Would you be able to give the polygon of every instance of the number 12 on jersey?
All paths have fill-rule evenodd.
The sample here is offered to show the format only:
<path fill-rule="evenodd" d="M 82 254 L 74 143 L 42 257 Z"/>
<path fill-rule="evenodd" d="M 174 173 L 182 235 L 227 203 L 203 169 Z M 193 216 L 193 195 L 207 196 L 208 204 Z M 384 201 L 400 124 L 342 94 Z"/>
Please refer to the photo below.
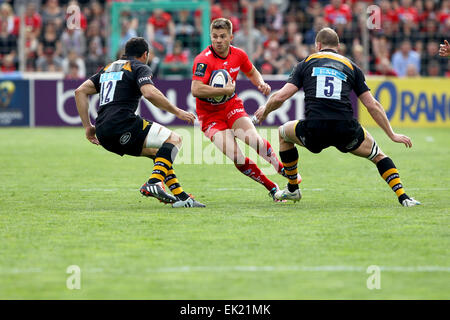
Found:
<path fill-rule="evenodd" d="M 123 72 L 109 72 L 107 73 L 103 73 L 100 77 L 100 82 L 101 86 L 100 91 L 100 101 L 99 106 L 112 102 L 114 98 L 115 88 L 118 80 L 119 82 L 122 78 Z"/>
<path fill-rule="evenodd" d="M 319 98 L 334 99 L 341 100 L 342 81 L 346 81 L 347 75 L 337 70 L 331 68 L 315 67 L 313 69 L 312 76 L 317 77 L 316 92 L 316 97 Z"/>

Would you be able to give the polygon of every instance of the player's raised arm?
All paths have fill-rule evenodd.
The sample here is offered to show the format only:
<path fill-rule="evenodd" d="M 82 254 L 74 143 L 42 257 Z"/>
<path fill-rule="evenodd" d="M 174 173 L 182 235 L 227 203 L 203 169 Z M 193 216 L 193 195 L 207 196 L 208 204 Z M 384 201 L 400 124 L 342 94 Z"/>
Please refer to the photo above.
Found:
<path fill-rule="evenodd" d="M 230 96 L 234 93 L 235 89 L 235 82 L 229 76 L 227 84 L 223 87 L 213 87 L 209 85 L 205 84 L 199 80 L 193 80 L 191 86 L 191 92 L 194 97 L 199 98 L 211 98 L 223 95 Z"/>
<path fill-rule="evenodd" d="M 195 120 L 195 116 L 192 112 L 187 112 L 177 107 L 170 102 L 164 95 L 161 91 L 151 84 L 144 84 L 140 89 L 143 96 L 149 101 L 157 107 L 161 109 L 169 112 L 173 114 L 183 121 L 187 121 L 188 123 L 193 124 Z"/>
<path fill-rule="evenodd" d="M 88 111 L 89 109 L 89 102 L 88 98 L 89 96 L 97 93 L 97 90 L 93 82 L 89 78 L 81 85 L 75 90 L 75 98 L 77 109 L 81 119 L 83 126 L 86 131 L 86 137 L 90 142 L 94 144 L 99 145 L 99 141 L 97 139 L 95 135 L 95 126 L 93 126 L 90 120 Z"/>
<path fill-rule="evenodd" d="M 383 130 L 392 141 L 405 144 L 406 147 L 412 147 L 412 143 L 410 138 L 404 135 L 398 134 L 395 133 L 392 128 L 387 117 L 383 107 L 372 95 L 370 91 L 366 91 L 358 97 L 367 109 L 371 116 L 375 121 Z"/>
<path fill-rule="evenodd" d="M 256 86 L 260 92 L 267 96 L 268 95 L 269 95 L 271 91 L 271 86 L 266 83 L 262 77 L 262 76 L 258 70 L 253 66 L 250 72 L 244 74 L 248 77 L 247 78 L 252 82 L 252 84 Z"/>
<path fill-rule="evenodd" d="M 295 94 L 299 89 L 294 85 L 290 83 L 286 83 L 283 88 L 271 95 L 266 105 L 259 107 L 255 114 L 256 117 L 259 123 L 263 122 L 271 112 L 281 107 L 284 102 Z"/>

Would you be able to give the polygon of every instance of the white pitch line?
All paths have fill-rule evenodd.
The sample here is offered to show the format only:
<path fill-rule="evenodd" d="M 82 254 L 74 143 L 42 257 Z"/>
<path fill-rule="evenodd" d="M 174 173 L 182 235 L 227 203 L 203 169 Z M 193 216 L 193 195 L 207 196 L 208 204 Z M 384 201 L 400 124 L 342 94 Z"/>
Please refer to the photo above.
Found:
<path fill-rule="evenodd" d="M 366 272 L 367 268 L 356 266 L 183 266 L 179 267 L 173 267 L 149 269 L 146 272 L 153 273 L 178 273 L 201 272 L 210 272 L 214 273 L 229 272 L 307 272 Z M 414 267 L 394 266 L 380 266 L 380 271 L 393 272 L 450 272 L 450 267 L 434 266 L 418 266 Z"/>
<path fill-rule="evenodd" d="M 291 266 L 184 266 L 174 267 L 152 268 L 146 269 L 144 273 L 196 273 L 200 272 L 213 273 L 240 272 L 362 272 L 366 273 L 367 267 L 357 266 L 341 266 L 337 265 L 309 266 L 296 266 Z M 450 272 L 450 267 L 442 266 L 379 266 L 381 271 L 387 272 L 410 273 L 419 273 Z M 123 274 L 140 272 L 137 270 L 128 270 L 97 268 L 81 268 L 81 272 L 90 273 L 102 273 Z M 46 271 L 40 268 L 33 268 L 25 269 L 13 268 L 11 269 L 0 269 L 0 274 L 20 274 L 41 273 Z"/>
<path fill-rule="evenodd" d="M 42 269 L 38 268 L 31 268 L 25 269 L 13 268 L 11 269 L 0 269 L 0 274 L 20 274 L 37 273 L 41 273 L 42 271 Z"/>
<path fill-rule="evenodd" d="M 71 191 L 90 192 L 104 192 L 135 191 L 139 188 L 84 188 L 82 189 L 70 189 Z M 416 191 L 446 191 L 450 190 L 450 188 L 416 188 L 412 187 L 407 190 Z M 248 188 L 236 188 L 230 187 L 232 188 L 217 188 L 213 190 L 220 191 L 248 191 Z M 333 189 L 321 188 L 301 188 L 302 191 L 316 191 L 321 192 L 326 191 L 330 191 Z M 381 191 L 387 189 L 380 187 L 373 188 L 367 189 L 361 188 L 358 190 L 362 190 Z M 60 192 L 60 189 L 40 189 L 46 192 L 56 191 Z M 345 191 L 354 191 L 350 187 L 346 190 L 345 186 L 340 188 Z"/>
<path fill-rule="evenodd" d="M 130 188 L 112 188 L 108 189 L 98 188 L 88 188 L 86 189 L 80 189 L 81 192 L 108 192 L 125 191 L 135 191 L 139 189 L 137 188 L 132 189 Z"/>

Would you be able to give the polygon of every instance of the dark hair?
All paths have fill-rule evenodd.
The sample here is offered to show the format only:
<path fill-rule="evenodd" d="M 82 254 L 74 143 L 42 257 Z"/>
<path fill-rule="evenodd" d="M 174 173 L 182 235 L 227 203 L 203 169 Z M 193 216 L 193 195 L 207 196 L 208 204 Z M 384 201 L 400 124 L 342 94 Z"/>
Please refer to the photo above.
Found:
<path fill-rule="evenodd" d="M 149 46 L 147 42 L 144 38 L 140 37 L 134 37 L 127 41 L 127 42 L 125 46 L 125 56 L 129 58 L 132 57 L 140 57 L 145 53 L 143 52 L 149 51 Z"/>
<path fill-rule="evenodd" d="M 339 38 L 337 34 L 333 29 L 327 27 L 322 29 L 317 33 L 317 35 L 315 41 L 318 42 L 322 43 L 323 46 L 337 47 L 339 43 Z"/>

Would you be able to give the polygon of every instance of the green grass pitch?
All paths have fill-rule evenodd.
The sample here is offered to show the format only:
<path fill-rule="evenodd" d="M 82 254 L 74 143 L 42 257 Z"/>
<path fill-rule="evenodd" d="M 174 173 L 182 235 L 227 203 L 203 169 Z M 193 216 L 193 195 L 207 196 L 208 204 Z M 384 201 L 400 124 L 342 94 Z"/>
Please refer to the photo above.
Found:
<path fill-rule="evenodd" d="M 424 203 L 420 207 L 402 208 L 385 182 L 379 177 L 376 167 L 367 160 L 340 153 L 331 147 L 317 156 L 299 147 L 303 197 L 299 203 L 272 203 L 264 188 L 241 174 L 230 164 L 175 164 L 176 173 L 185 190 L 207 205 L 205 209 L 174 209 L 151 198 L 143 198 L 138 190 L 151 173 L 152 162 L 146 158 L 120 157 L 88 143 L 81 128 L 0 129 L 0 299 L 450 299 L 449 216 L 450 160 L 449 129 L 411 129 L 397 130 L 412 137 L 414 146 L 409 150 L 388 140 L 380 129 L 370 129 L 383 151 L 394 159 L 407 193 Z M 81 289 L 69 290 L 66 285 L 69 265 L 80 266 Z M 366 271 L 371 264 L 381 267 L 380 289 L 369 290 L 366 285 L 369 275 Z M 281 176 L 270 175 L 281 186 L 286 182 Z M 277 138 L 268 135 L 277 152 Z M 212 144 L 203 139 L 204 149 Z M 185 147 L 179 157 L 190 149 Z M 185 129 L 192 135 L 195 129 Z"/>

